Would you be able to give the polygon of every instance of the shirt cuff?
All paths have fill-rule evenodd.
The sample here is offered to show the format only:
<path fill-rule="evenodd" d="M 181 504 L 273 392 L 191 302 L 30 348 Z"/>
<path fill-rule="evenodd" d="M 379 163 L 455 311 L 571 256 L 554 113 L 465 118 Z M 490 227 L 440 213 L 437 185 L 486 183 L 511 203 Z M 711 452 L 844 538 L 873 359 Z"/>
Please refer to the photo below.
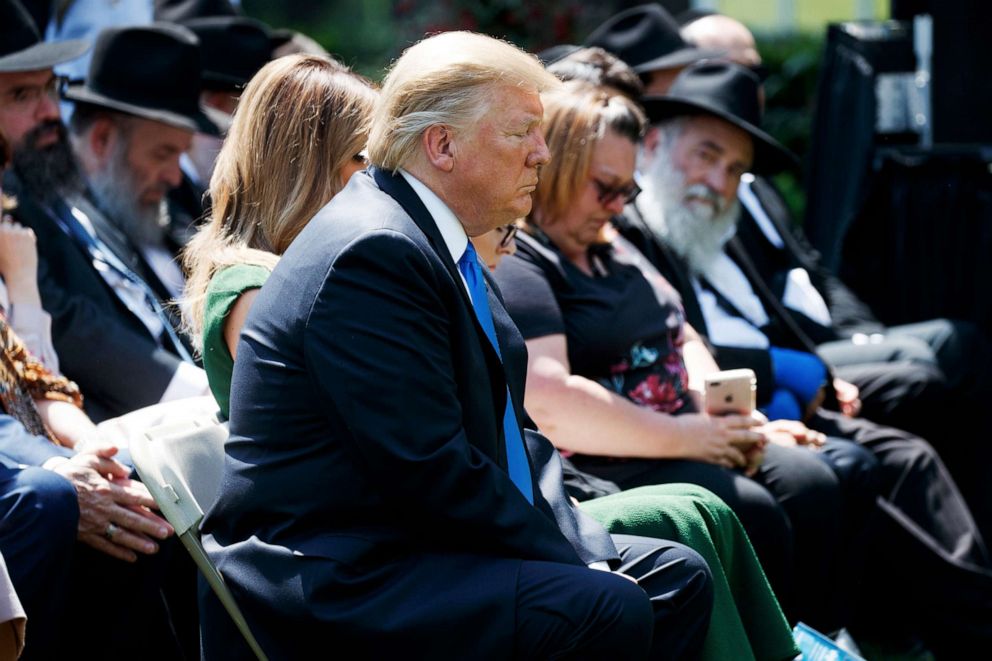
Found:
<path fill-rule="evenodd" d="M 197 397 L 209 394 L 209 386 L 205 370 L 185 362 L 179 365 L 159 402 L 164 402 L 192 397 Z"/>
<path fill-rule="evenodd" d="M 42 464 L 42 468 L 48 470 L 54 470 L 56 466 L 71 460 L 67 457 L 63 456 L 56 456 L 48 459 Z"/>

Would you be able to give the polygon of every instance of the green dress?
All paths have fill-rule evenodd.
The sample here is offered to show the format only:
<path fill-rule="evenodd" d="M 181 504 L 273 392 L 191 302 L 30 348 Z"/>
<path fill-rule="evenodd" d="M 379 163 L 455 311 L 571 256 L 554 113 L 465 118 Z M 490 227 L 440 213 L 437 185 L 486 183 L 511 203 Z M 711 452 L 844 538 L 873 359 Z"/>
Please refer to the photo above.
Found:
<path fill-rule="evenodd" d="M 225 419 L 229 416 L 230 391 L 233 368 L 233 359 L 224 339 L 224 323 L 234 304 L 241 294 L 247 290 L 260 288 L 272 272 L 264 266 L 245 264 L 239 264 L 220 269 L 212 278 L 207 290 L 205 305 L 203 331 L 203 363 L 207 376 L 210 389 Z"/>
<path fill-rule="evenodd" d="M 614 534 L 630 534 L 678 541 L 699 553 L 710 567 L 714 581 L 714 602 L 709 629 L 700 658 L 710 661 L 730 659 L 744 661 L 780 661 L 794 658 L 798 653 L 790 629 L 743 528 L 733 511 L 714 494 L 698 486 L 680 483 L 642 487 L 583 502 L 581 508 Z"/>

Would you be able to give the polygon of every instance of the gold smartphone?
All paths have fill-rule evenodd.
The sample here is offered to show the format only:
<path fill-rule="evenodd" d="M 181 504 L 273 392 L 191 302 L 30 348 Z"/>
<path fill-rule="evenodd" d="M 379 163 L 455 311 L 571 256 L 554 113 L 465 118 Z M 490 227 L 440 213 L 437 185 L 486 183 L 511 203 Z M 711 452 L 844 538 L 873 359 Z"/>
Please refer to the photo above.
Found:
<path fill-rule="evenodd" d="M 747 415 L 751 414 L 756 407 L 756 375 L 752 369 L 735 369 L 712 373 L 705 377 L 704 403 L 706 412 L 712 415 L 734 414 Z"/>

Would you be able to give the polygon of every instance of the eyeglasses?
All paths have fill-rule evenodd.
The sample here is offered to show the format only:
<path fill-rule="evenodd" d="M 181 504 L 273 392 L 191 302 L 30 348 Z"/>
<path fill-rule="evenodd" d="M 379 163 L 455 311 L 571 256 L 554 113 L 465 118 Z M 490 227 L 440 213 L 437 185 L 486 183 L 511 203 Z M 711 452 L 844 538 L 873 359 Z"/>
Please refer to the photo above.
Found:
<path fill-rule="evenodd" d="M 631 204 L 641 192 L 640 188 L 634 180 L 622 186 L 610 186 L 602 182 L 595 178 L 591 178 L 598 191 L 598 201 L 603 205 L 609 205 L 619 198 L 624 200 L 624 204 Z"/>
<path fill-rule="evenodd" d="M 506 225 L 498 227 L 496 231 L 505 232 L 499 243 L 499 248 L 507 248 L 514 239 L 520 227 L 515 223 L 511 223 Z"/>
<path fill-rule="evenodd" d="M 42 99 L 46 97 L 56 103 L 60 101 L 60 96 L 67 83 L 67 79 L 60 76 L 53 76 L 45 85 L 18 87 L 9 91 L 4 96 L 1 105 L 20 111 L 30 111 L 36 108 Z"/>

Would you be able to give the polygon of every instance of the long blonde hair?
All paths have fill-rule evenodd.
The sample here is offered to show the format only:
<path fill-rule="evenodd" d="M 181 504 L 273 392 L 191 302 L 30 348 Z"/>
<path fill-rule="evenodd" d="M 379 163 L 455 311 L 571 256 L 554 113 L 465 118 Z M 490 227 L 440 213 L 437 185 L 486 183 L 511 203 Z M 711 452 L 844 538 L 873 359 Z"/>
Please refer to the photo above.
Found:
<path fill-rule="evenodd" d="M 189 275 L 182 305 L 187 330 L 200 346 L 206 293 L 211 279 L 218 270 L 234 264 L 255 264 L 271 268 L 304 226 L 343 186 L 340 170 L 364 149 L 376 93 L 370 82 L 322 56 L 292 55 L 272 61 L 262 68 L 244 89 L 209 185 L 212 208 L 210 220 L 198 231 L 184 251 L 183 262 Z"/>

